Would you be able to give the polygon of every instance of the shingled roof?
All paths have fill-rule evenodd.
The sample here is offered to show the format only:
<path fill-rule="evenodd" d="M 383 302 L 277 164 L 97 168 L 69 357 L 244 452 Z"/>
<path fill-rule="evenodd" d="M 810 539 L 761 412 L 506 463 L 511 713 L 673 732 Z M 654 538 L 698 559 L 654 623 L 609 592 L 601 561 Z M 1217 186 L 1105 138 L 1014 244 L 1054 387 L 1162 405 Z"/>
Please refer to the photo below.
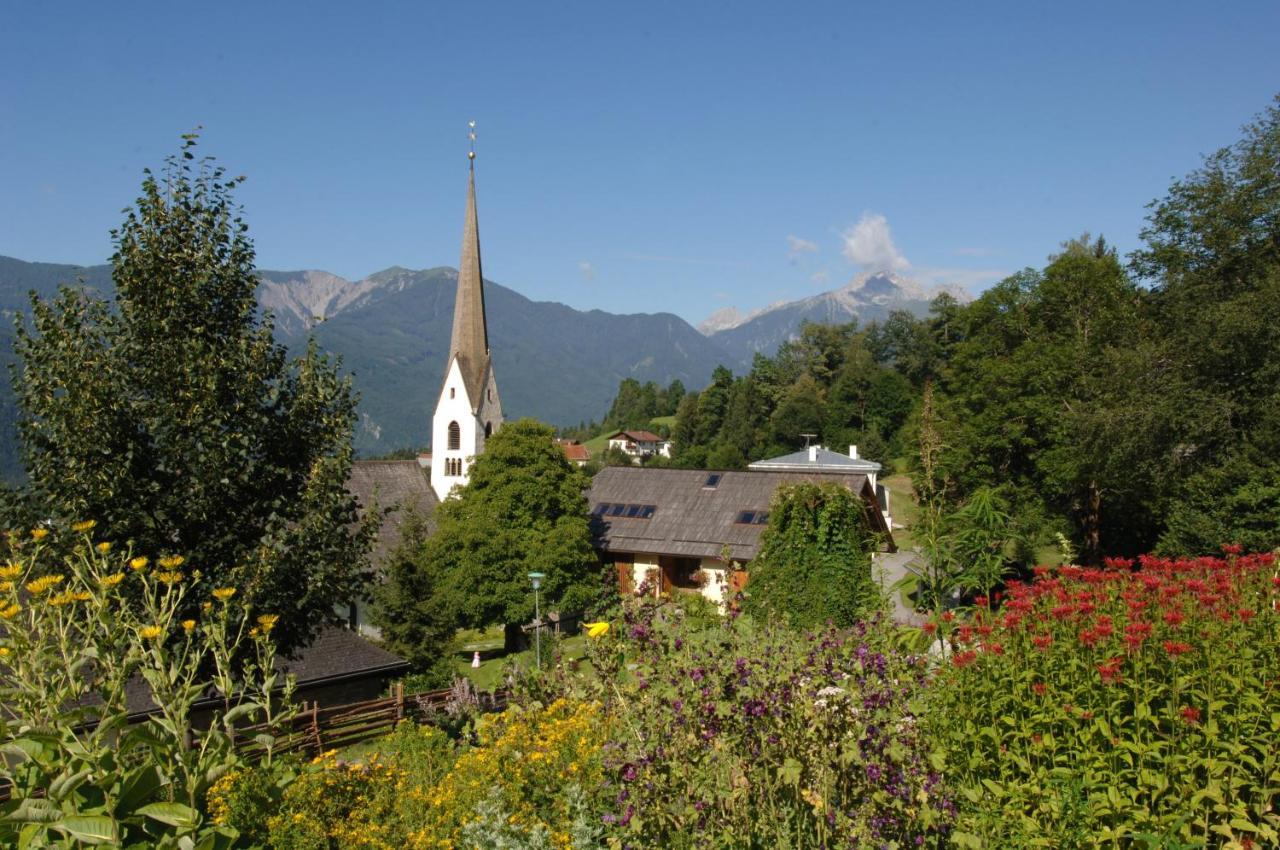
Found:
<path fill-rule="evenodd" d="M 606 468 L 596 475 L 587 496 L 592 513 L 592 529 L 596 547 L 607 552 L 645 553 L 689 557 L 718 557 L 727 545 L 731 559 L 749 561 L 758 553 L 760 537 L 766 525 L 736 522 L 742 511 L 768 511 L 775 491 L 779 486 L 807 482 L 834 482 L 861 494 L 868 504 L 868 514 L 877 532 L 884 534 L 890 552 L 895 548 L 866 475 L 831 473 L 691 470 L 618 466 Z M 634 517 L 600 515 L 596 512 L 601 504 L 651 505 L 654 509 L 648 518 Z"/>
<path fill-rule="evenodd" d="M 406 509 L 416 511 L 431 523 L 438 500 L 430 484 L 428 470 L 423 468 L 417 460 L 363 460 L 354 462 L 347 484 L 348 491 L 355 495 L 362 515 L 376 503 L 381 509 L 391 508 L 382 518 L 370 555 L 373 565 L 378 568 L 399 543 Z"/>
<path fill-rule="evenodd" d="M 481 402 L 484 383 L 490 367 L 490 356 L 487 332 L 475 191 L 474 158 L 469 174 L 468 193 L 450 348 L 445 373 L 446 381 L 451 362 L 456 356 L 472 408 L 476 410 Z"/>

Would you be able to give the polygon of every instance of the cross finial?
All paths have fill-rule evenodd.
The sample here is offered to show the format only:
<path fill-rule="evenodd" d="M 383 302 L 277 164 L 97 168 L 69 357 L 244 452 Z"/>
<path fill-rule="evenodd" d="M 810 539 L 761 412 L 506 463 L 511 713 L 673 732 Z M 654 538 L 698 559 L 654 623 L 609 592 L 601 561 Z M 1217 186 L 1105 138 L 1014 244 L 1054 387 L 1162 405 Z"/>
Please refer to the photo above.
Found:
<path fill-rule="evenodd" d="M 468 157 L 470 160 L 474 160 L 475 156 L 476 126 L 476 122 L 472 120 L 468 123 L 469 131 L 469 139 L 470 147 Z"/>

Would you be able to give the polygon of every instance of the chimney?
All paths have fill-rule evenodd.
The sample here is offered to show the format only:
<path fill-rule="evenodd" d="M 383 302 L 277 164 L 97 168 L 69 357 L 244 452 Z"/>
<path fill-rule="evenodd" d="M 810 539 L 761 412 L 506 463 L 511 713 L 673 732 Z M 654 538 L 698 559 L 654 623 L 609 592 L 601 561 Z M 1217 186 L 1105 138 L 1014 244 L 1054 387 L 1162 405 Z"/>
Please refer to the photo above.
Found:
<path fill-rule="evenodd" d="M 818 446 L 814 445 L 815 446 L 809 446 L 808 451 L 808 458 L 809 462 L 817 462 L 817 456 Z"/>
<path fill-rule="evenodd" d="M 856 445 L 849 445 L 849 457 L 852 459 L 858 459 L 858 453 Z"/>

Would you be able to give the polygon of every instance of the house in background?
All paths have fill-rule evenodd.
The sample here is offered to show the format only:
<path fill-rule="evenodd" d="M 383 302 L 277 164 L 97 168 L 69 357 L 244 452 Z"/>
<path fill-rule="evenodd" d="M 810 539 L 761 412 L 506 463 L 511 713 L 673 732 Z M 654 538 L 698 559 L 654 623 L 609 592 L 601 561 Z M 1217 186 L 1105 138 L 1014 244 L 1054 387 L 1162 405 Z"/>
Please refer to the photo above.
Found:
<path fill-rule="evenodd" d="M 857 445 L 850 445 L 848 455 L 844 455 L 821 446 L 810 446 L 800 451 L 777 457 L 754 462 L 748 465 L 749 470 L 792 472 L 813 472 L 862 476 L 866 477 L 872 488 L 887 526 L 892 529 L 893 525 L 890 510 L 890 493 L 877 479 L 882 467 L 880 463 L 858 457 Z"/>
<path fill-rule="evenodd" d="M 897 550 L 869 477 L 864 474 L 799 471 L 715 471 L 621 466 L 605 468 L 595 476 L 588 495 L 594 545 L 602 560 L 616 565 L 620 590 L 628 594 L 647 581 L 655 594 L 683 592 L 700 594 L 723 610 L 733 593 L 745 586 L 751 562 L 758 554 L 761 535 L 767 524 L 771 502 L 778 487 L 789 484 L 832 482 L 846 487 L 863 497 L 870 529 L 880 535 L 886 552 Z"/>
<path fill-rule="evenodd" d="M 558 445 L 561 447 L 570 463 L 580 467 L 586 466 L 591 460 L 591 456 L 590 452 L 583 444 L 576 440 L 566 439 L 557 440 Z"/>
<path fill-rule="evenodd" d="M 657 435 L 645 430 L 620 430 L 608 436 L 608 447 L 612 449 L 616 448 L 633 458 L 634 461 L 642 462 L 648 458 L 656 456 L 670 457 L 670 443 Z"/>

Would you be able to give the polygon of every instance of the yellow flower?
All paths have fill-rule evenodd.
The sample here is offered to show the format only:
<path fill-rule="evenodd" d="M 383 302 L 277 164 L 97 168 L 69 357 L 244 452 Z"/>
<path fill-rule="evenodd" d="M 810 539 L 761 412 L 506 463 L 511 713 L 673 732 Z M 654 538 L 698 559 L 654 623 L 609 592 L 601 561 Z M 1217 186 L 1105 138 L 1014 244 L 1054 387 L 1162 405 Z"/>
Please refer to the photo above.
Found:
<path fill-rule="evenodd" d="M 33 539 L 37 541 L 41 540 L 49 534 L 49 530 L 46 528 L 38 528 L 31 530 L 30 534 Z"/>
<path fill-rule="evenodd" d="M 95 546 L 95 549 L 101 554 L 105 554 L 109 552 L 112 544 L 108 541 L 102 541 Z"/>
<path fill-rule="evenodd" d="M 598 638 L 608 634 L 611 625 L 605 621 L 586 624 L 588 638 Z"/>
<path fill-rule="evenodd" d="M 208 602 L 203 602 L 201 605 L 201 610 L 207 614 L 212 608 L 212 603 Z"/>
<path fill-rule="evenodd" d="M 157 562 L 159 566 L 167 570 L 175 569 L 183 564 L 185 560 L 184 556 L 177 555 L 173 555 L 162 558 Z"/>
<path fill-rule="evenodd" d="M 11 650 L 7 647 L 0 647 L 0 658 L 7 658 L 11 654 Z"/>
<path fill-rule="evenodd" d="M 23 565 L 19 562 L 11 562 L 0 569 L 0 579 L 10 580 L 18 577 L 23 571 Z"/>
<path fill-rule="evenodd" d="M 185 632 L 190 633 L 193 631 L 196 625 L 196 621 L 189 619 L 182 621 L 181 625 Z"/>
<path fill-rule="evenodd" d="M 163 630 L 158 626 L 152 625 L 143 627 L 139 631 L 140 637 L 146 640 L 153 640 L 158 638 L 163 634 Z"/>
<path fill-rule="evenodd" d="M 147 567 L 149 560 L 146 556 L 139 556 L 131 559 L 129 563 L 130 568 L 135 571 L 139 571 Z"/>
<path fill-rule="evenodd" d="M 269 633 L 274 627 L 279 617 L 275 614 L 270 614 L 266 615 L 262 615 L 257 618 L 257 622 L 262 628 L 265 633 Z"/>
<path fill-rule="evenodd" d="M 64 580 L 64 576 L 60 575 L 49 575 L 37 579 L 26 584 L 26 590 L 34 596 L 38 596 L 59 584 Z"/>
<path fill-rule="evenodd" d="M 11 603 L 0 609 L 0 619 L 10 619 L 22 610 L 20 605 L 17 603 Z"/>
<path fill-rule="evenodd" d="M 99 581 L 100 584 L 105 587 L 113 587 L 119 584 L 124 579 L 125 575 L 123 572 L 119 572 L 102 577 Z"/>
<path fill-rule="evenodd" d="M 72 530 L 78 533 L 88 532 L 96 526 L 96 520 L 89 519 L 77 522 L 72 525 Z"/>
<path fill-rule="evenodd" d="M 69 604 L 77 600 L 78 594 L 71 591 L 67 591 L 51 596 L 48 600 L 48 604 L 52 606 L 61 606 Z"/>
<path fill-rule="evenodd" d="M 233 587 L 224 587 L 222 588 L 218 588 L 213 591 L 213 596 L 221 602 L 226 602 L 236 594 L 236 589 Z"/>
<path fill-rule="evenodd" d="M 184 579 L 182 572 L 176 571 L 162 571 L 155 573 L 155 578 L 159 581 L 167 585 L 176 583 Z"/>
<path fill-rule="evenodd" d="M 259 634 L 259 628 L 255 626 L 249 630 L 249 637 L 257 637 Z"/>
<path fill-rule="evenodd" d="M 92 598 L 92 594 L 87 591 L 77 591 L 69 594 L 74 601 L 83 602 L 88 601 Z"/>
<path fill-rule="evenodd" d="M 13 581 L 6 580 L 4 581 L 0 581 L 0 592 L 9 592 L 13 590 L 15 585 Z"/>

